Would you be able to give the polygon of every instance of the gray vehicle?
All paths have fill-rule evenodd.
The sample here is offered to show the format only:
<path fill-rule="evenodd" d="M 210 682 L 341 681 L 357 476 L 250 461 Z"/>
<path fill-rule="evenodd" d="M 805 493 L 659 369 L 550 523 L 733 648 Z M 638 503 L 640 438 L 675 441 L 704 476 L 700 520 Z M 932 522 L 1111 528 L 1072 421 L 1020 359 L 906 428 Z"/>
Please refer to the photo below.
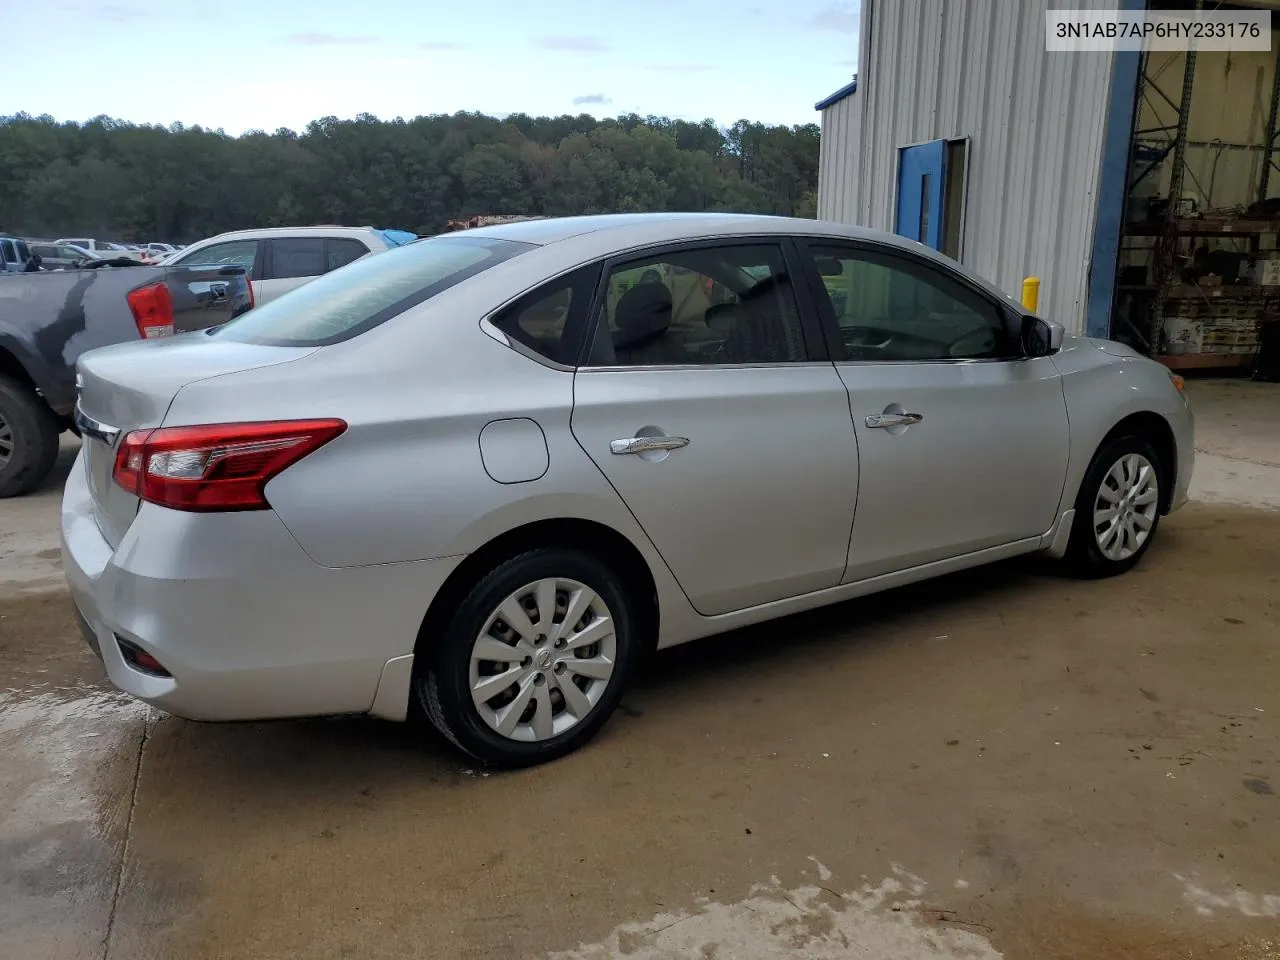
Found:
<path fill-rule="evenodd" d="M 83 351 L 128 340 L 159 337 L 220 324 L 252 306 L 251 294 L 243 267 L 147 267 L 129 259 L 115 268 L 100 259 L 81 269 L 0 276 L 0 498 L 23 494 L 40 483 L 51 469 L 57 454 L 59 432 L 72 428 L 75 399 L 74 363 Z"/>
<path fill-rule="evenodd" d="M 31 253 L 41 258 L 41 269 L 49 271 L 57 270 L 76 269 L 86 262 L 103 259 L 91 252 L 65 243 L 31 241 L 30 246 Z"/>
<path fill-rule="evenodd" d="M 86 635 L 116 686 L 177 715 L 211 721 L 351 712 L 404 720 L 414 700 L 452 743 L 481 761 L 519 766 L 578 748 L 607 720 L 642 652 L 1019 554 L 1045 553 L 1092 577 L 1126 572 L 1150 547 L 1162 515 L 1184 503 L 1193 465 L 1192 417 L 1176 376 L 1118 343 L 1071 337 L 932 250 L 899 237 L 825 222 L 746 216 L 657 214 L 538 220 L 441 235 L 347 265 L 206 335 L 114 347 L 81 356 L 78 418 L 87 439 L 63 494 L 63 565 Z"/>

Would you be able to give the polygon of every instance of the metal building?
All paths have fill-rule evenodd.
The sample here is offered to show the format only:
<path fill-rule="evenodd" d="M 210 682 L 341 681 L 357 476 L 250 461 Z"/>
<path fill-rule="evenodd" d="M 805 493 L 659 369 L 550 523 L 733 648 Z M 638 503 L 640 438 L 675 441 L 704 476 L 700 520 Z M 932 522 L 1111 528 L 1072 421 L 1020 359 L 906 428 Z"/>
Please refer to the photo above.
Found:
<path fill-rule="evenodd" d="M 895 231 L 901 214 L 932 218 L 931 232 L 946 223 L 952 235 L 936 246 L 1016 296 L 1026 275 L 1043 276 L 1041 312 L 1082 333 L 1088 292 L 1088 270 L 1112 62 L 1109 53 L 1057 55 L 1044 51 L 1044 0 L 863 0 L 859 78 L 845 96 L 823 102 L 818 216 Z M 943 152 L 949 154 L 951 174 L 943 182 Z"/>
<path fill-rule="evenodd" d="M 1259 331 L 1249 341 L 1244 323 L 1262 325 L 1279 302 L 1270 301 L 1259 259 L 1280 258 L 1280 208 L 1258 210 L 1258 203 L 1280 192 L 1280 173 L 1266 179 L 1276 154 L 1280 42 L 1269 52 L 1224 53 L 1046 52 L 1045 0 L 862 0 L 857 78 L 816 105 L 823 116 L 818 216 L 910 235 L 954 257 L 1017 297 L 1024 277 L 1041 277 L 1039 312 L 1077 332 L 1125 339 L 1163 360 L 1181 352 L 1206 355 L 1200 362 L 1174 356 L 1170 366 L 1211 366 L 1258 348 Z M 1187 304 L 1187 269 L 1198 247 L 1212 248 L 1209 271 L 1194 272 L 1195 294 L 1207 303 L 1206 285 L 1219 285 L 1211 296 L 1230 296 L 1220 309 Z M 1143 10 L 1146 0 L 1100 0 L 1082 8 Z M 1236 0 L 1212 9 L 1279 7 L 1273 0 Z M 1153 7 L 1196 9 L 1196 0 L 1162 0 Z M 1237 318 L 1239 329 L 1226 330 L 1222 313 Z M 1173 315 L 1188 322 L 1169 327 Z"/>

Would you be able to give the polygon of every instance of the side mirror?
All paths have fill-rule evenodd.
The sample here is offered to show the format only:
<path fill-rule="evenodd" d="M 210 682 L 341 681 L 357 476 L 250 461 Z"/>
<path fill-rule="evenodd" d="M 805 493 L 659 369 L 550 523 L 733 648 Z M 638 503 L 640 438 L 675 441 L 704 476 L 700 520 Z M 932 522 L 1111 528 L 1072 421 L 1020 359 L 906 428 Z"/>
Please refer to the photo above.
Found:
<path fill-rule="evenodd" d="M 1020 333 L 1020 344 L 1025 357 L 1039 357 L 1051 355 L 1061 349 L 1065 329 L 1059 324 L 1029 314 L 1022 317 Z"/>

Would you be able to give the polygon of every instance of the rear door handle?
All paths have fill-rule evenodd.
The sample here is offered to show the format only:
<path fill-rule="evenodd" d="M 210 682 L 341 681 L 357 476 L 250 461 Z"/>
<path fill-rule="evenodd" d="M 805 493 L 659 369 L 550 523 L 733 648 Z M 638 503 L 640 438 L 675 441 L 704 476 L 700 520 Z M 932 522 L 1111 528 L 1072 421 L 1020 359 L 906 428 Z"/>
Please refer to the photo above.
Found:
<path fill-rule="evenodd" d="M 867 428 L 874 429 L 913 425 L 923 421 L 923 416 L 916 413 L 883 413 L 881 414 L 867 416 L 864 421 Z"/>
<path fill-rule="evenodd" d="M 610 442 L 610 449 L 612 454 L 619 455 L 640 454 L 652 451 L 668 451 L 681 448 L 689 444 L 689 439 L 681 437 L 667 436 L 647 436 L 616 439 Z"/>

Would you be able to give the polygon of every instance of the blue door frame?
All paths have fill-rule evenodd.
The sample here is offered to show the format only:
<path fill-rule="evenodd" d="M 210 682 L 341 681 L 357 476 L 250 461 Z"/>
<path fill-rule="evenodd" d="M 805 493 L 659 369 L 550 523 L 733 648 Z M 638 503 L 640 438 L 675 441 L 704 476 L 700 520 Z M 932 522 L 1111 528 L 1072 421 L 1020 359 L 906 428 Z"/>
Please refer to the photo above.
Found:
<path fill-rule="evenodd" d="M 942 248 L 943 228 L 943 201 L 946 169 L 946 141 L 942 139 L 899 149 L 898 196 L 895 227 L 896 234 L 921 242 L 940 252 Z"/>
<path fill-rule="evenodd" d="M 1110 338 L 1121 239 L 1128 183 L 1131 147 L 1137 122 L 1137 90 L 1142 53 L 1118 51 L 1112 54 L 1112 70 L 1096 199 L 1094 233 L 1088 278 L 1085 331 L 1089 337 Z M 1145 0 L 1120 0 L 1118 7 L 1122 10 L 1140 10 L 1146 8 Z"/>

